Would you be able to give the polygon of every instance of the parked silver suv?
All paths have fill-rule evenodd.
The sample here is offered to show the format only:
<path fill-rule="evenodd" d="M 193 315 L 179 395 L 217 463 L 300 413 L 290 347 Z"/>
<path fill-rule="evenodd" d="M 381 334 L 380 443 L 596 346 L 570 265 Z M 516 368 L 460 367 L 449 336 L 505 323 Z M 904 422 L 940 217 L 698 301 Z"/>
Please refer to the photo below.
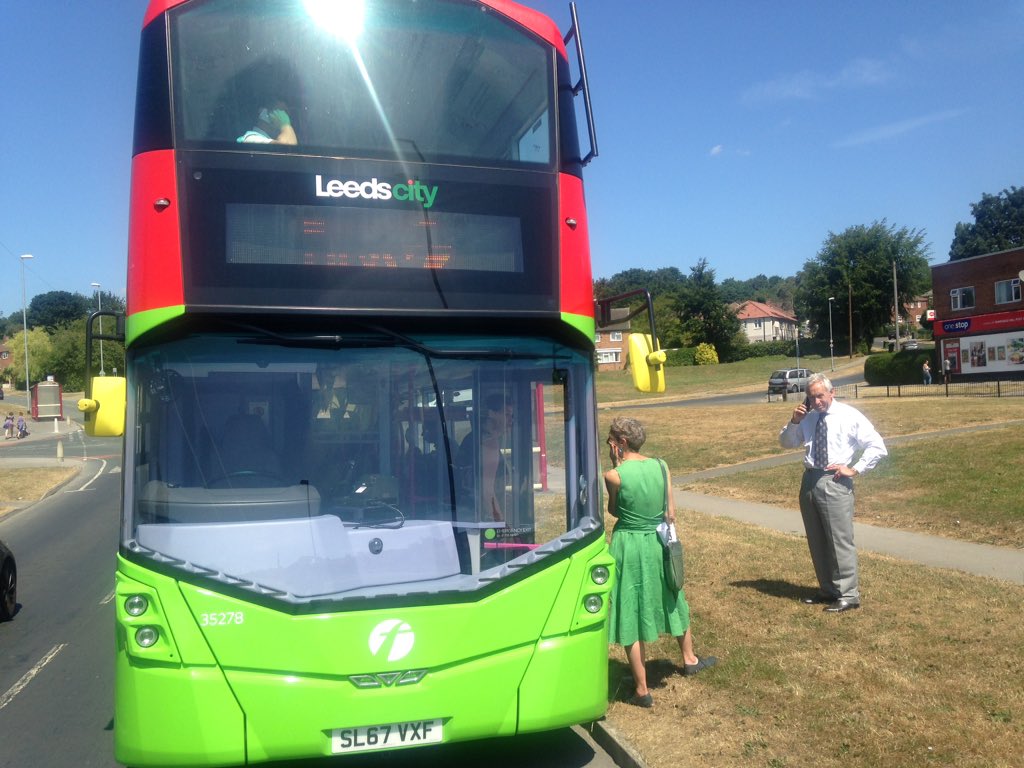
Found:
<path fill-rule="evenodd" d="M 800 392 L 805 390 L 809 378 L 814 372 L 805 368 L 795 368 L 774 371 L 769 378 L 768 387 L 768 394 L 774 394 Z"/>

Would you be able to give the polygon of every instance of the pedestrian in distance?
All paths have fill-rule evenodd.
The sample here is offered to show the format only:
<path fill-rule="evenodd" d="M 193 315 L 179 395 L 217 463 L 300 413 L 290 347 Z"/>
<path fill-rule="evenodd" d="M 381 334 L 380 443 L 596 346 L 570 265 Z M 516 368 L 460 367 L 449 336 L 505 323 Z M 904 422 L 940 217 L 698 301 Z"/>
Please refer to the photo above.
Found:
<path fill-rule="evenodd" d="M 21 439 L 28 436 L 27 424 L 26 423 L 23 412 L 20 412 L 17 421 L 17 439 Z"/>
<path fill-rule="evenodd" d="M 9 412 L 6 417 L 4 423 L 4 428 L 5 440 L 14 438 L 15 421 L 13 412 Z"/>
<path fill-rule="evenodd" d="M 780 443 L 787 448 L 805 447 L 804 470 L 799 495 L 799 503 L 811 557 L 819 586 L 818 593 L 803 600 L 805 604 L 825 604 L 825 612 L 840 613 L 861 607 L 857 553 L 854 540 L 854 477 L 872 469 L 887 453 L 883 440 L 869 420 L 856 409 L 834 399 L 833 383 L 823 374 L 814 374 L 808 381 L 806 400 L 794 409 L 791 418 L 780 432 Z"/>
<path fill-rule="evenodd" d="M 950 383 L 951 375 L 952 363 L 952 359 L 948 357 L 943 358 L 942 368 L 943 374 L 944 384 L 948 385 Z"/>
<path fill-rule="evenodd" d="M 922 377 L 924 385 L 930 385 L 932 382 L 931 369 L 928 361 L 926 359 L 922 366 Z"/>
<path fill-rule="evenodd" d="M 677 640 L 683 661 L 682 675 L 691 676 L 718 663 L 714 656 L 699 658 L 694 653 L 688 604 L 683 589 L 677 591 L 666 582 L 663 563 L 663 546 L 656 529 L 662 520 L 675 525 L 675 512 L 671 489 L 671 476 L 663 462 L 639 453 L 647 435 L 640 421 L 629 418 L 615 418 L 611 424 L 607 441 L 612 468 L 604 474 L 609 514 L 617 518 L 610 546 L 617 573 L 610 600 L 609 641 L 623 645 L 635 683 L 635 694 L 628 702 L 644 708 L 653 707 L 653 698 L 647 685 L 645 643 L 656 641 L 661 634 L 671 634 Z"/>

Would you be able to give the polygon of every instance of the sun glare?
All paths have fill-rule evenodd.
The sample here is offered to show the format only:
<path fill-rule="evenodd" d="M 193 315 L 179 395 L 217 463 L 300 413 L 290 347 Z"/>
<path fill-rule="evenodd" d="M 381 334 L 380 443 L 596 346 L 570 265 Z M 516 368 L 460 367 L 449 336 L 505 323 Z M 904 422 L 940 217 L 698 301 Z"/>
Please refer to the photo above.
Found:
<path fill-rule="evenodd" d="M 304 0 L 304 6 L 311 19 L 320 27 L 336 37 L 354 44 L 362 34 L 364 26 L 365 8 L 363 0 Z"/>

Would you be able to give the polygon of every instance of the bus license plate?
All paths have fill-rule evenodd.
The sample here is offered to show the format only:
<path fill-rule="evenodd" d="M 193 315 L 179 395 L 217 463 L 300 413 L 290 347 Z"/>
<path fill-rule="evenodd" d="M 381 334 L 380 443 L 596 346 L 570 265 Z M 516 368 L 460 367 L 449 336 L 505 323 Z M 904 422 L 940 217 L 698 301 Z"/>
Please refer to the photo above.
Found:
<path fill-rule="evenodd" d="M 360 752 L 372 750 L 440 743 L 442 739 L 442 719 L 429 720 L 350 728 L 333 729 L 331 733 L 331 748 L 333 754 Z"/>

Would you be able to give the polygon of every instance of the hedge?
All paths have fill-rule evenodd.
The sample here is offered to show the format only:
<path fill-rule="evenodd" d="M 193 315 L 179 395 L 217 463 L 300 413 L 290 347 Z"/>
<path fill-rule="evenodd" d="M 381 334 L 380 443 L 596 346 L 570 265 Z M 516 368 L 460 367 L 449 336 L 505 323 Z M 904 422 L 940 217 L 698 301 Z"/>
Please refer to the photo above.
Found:
<path fill-rule="evenodd" d="M 912 384 L 919 384 L 923 382 L 922 365 L 927 360 L 931 368 L 933 381 L 937 375 L 941 377 L 941 368 L 932 350 L 919 350 L 917 351 L 903 351 L 892 353 L 878 353 L 870 356 L 865 360 L 864 373 L 865 380 L 869 385 L 878 386 Z"/>

